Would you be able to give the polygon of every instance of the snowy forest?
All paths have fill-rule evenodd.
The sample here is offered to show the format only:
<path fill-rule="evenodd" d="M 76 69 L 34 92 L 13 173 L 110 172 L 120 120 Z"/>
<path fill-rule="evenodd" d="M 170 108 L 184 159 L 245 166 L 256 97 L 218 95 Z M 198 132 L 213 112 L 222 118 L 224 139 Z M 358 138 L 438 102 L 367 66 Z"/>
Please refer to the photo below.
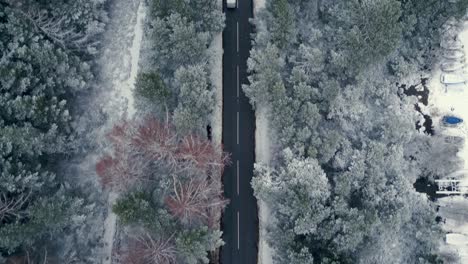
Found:
<path fill-rule="evenodd" d="M 214 105 L 213 86 L 209 77 L 209 44 L 224 27 L 224 16 L 218 2 L 214 0 L 181 1 L 149 0 L 80 0 L 74 1 L 0 0 L 0 150 L 0 263 L 208 263 L 210 259 L 216 259 L 216 249 L 222 244 L 219 223 L 221 211 L 228 202 L 222 195 L 221 178 L 223 167 L 229 163 L 229 155 L 209 140 L 207 130 Z M 134 64 L 134 50 L 139 52 L 140 46 L 144 56 Z M 138 73 L 133 84 L 133 73 Z M 122 91 L 119 86 L 130 88 Z"/>
<path fill-rule="evenodd" d="M 429 72 L 439 59 L 440 28 L 451 17 L 465 16 L 468 1 L 406 0 L 360 0 L 340 1 L 269 0 L 254 21 L 256 32 L 249 61 L 250 84 L 242 87 L 256 109 L 267 109 L 274 155 L 270 165 L 256 163 L 253 184 L 256 197 L 266 202 L 271 211 L 272 222 L 267 227 L 267 239 L 274 251 L 273 262 L 279 263 L 457 263 L 456 254 L 438 250 L 445 236 L 436 220 L 436 205 L 424 194 L 416 192 L 413 185 L 418 178 L 425 178 L 429 181 L 457 169 L 461 162 L 455 157 L 459 143 L 436 140 L 428 133 L 418 131 L 420 114 L 413 109 L 418 100 L 415 96 L 407 96 L 399 85 L 424 72 Z"/>
<path fill-rule="evenodd" d="M 230 202 L 223 195 L 223 170 L 233 163 L 230 156 L 214 138 L 219 88 L 213 79 L 213 58 L 217 52 L 212 45 L 226 26 L 221 0 L 0 0 L 0 264 L 69 264 L 73 263 L 176 264 L 219 263 L 219 248 L 223 246 L 221 220 L 223 210 Z M 270 125 L 271 163 L 256 162 L 252 185 L 257 199 L 264 202 L 271 212 L 267 228 L 267 242 L 273 248 L 273 263 L 313 264 L 365 264 L 458 263 L 457 253 L 440 248 L 446 235 L 437 216 L 437 205 L 424 193 L 416 191 L 414 184 L 419 180 L 429 183 L 461 168 L 463 162 L 456 156 L 462 142 L 438 137 L 425 128 L 423 114 L 414 107 L 421 98 L 409 94 L 407 87 L 424 84 L 424 78 L 440 60 L 443 25 L 451 18 L 457 19 L 466 15 L 468 0 L 267 0 L 251 22 L 255 29 L 248 64 L 248 84 L 241 86 L 255 110 L 265 111 Z"/>
<path fill-rule="evenodd" d="M 86 115 L 80 107 L 80 98 L 89 96 L 95 82 L 93 58 L 99 50 L 98 36 L 104 31 L 106 18 L 102 1 L 56 1 L 53 5 L 46 1 L 0 1 L 0 95 L 1 99 L 0 136 L 1 153 L 0 164 L 0 244 L 1 262 L 8 260 L 12 263 L 41 263 L 47 259 L 62 259 L 56 263 L 68 263 L 63 259 L 75 259 L 77 252 L 72 248 L 79 247 L 83 258 L 93 250 L 90 246 L 95 241 L 83 241 L 88 235 L 79 234 L 89 232 L 83 224 L 86 220 L 86 215 L 92 215 L 94 211 L 94 201 L 89 200 L 77 185 L 71 184 L 75 179 L 60 169 L 66 161 L 84 155 L 92 147 L 80 131 L 85 124 L 79 120 Z"/>

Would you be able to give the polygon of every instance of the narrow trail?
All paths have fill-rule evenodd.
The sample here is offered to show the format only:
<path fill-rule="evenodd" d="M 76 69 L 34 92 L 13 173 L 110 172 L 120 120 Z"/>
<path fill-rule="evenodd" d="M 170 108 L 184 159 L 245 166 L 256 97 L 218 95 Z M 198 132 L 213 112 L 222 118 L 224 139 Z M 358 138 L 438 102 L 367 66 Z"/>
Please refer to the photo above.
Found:
<path fill-rule="evenodd" d="M 109 121 L 105 128 L 107 131 L 112 126 L 114 122 L 125 117 L 130 118 L 135 114 L 133 91 L 138 71 L 141 45 L 143 36 L 143 28 L 146 15 L 146 9 L 143 0 L 115 0 L 110 12 L 111 16 L 108 28 L 104 37 L 105 43 L 103 55 L 100 61 L 101 69 L 101 82 L 105 90 L 102 107 L 109 117 Z M 111 191 L 108 195 L 107 202 L 108 206 L 107 215 L 104 221 L 103 245 L 104 243 L 102 263 L 107 264 L 111 264 L 112 260 L 114 241 L 116 230 L 117 217 L 112 211 L 112 206 L 118 198 L 118 193 Z"/>
<path fill-rule="evenodd" d="M 139 65 L 140 52 L 142 44 L 144 20 L 146 16 L 146 12 L 143 0 L 138 7 L 137 14 L 136 23 L 134 27 L 134 36 L 132 45 L 130 49 L 131 61 L 130 76 L 127 81 L 127 89 L 123 90 L 122 92 L 128 100 L 128 109 L 127 109 L 129 117 L 133 116 L 135 112 L 134 104 L 133 91 L 136 79 L 138 73 Z"/>

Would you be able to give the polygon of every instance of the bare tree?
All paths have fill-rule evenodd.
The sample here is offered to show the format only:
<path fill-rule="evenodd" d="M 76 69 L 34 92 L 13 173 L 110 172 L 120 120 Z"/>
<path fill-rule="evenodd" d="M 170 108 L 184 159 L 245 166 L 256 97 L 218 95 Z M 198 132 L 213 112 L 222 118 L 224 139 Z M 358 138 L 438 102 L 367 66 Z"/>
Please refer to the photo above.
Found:
<path fill-rule="evenodd" d="M 106 135 L 112 145 L 113 151 L 112 155 L 105 155 L 96 163 L 96 171 L 100 179 L 103 186 L 108 187 L 118 192 L 123 191 L 133 186 L 141 184 L 148 179 L 147 169 L 149 165 L 150 161 L 143 156 L 131 143 L 132 133 L 133 135 L 131 124 L 125 121 L 120 124 L 115 125 L 111 131 Z"/>
<path fill-rule="evenodd" d="M 177 136 L 173 127 L 169 122 L 161 122 L 154 118 L 146 118 L 138 129 L 133 138 L 132 143 L 146 155 L 150 157 L 153 162 L 167 166 L 174 170 L 177 165 L 178 161 L 175 154 L 177 149 Z"/>
<path fill-rule="evenodd" d="M 173 242 L 173 236 L 166 238 L 162 238 L 156 239 L 147 233 L 138 237 L 134 238 L 127 251 L 123 257 L 123 263 L 128 264 L 177 264 L 176 258 L 177 252 Z"/>
<path fill-rule="evenodd" d="M 137 154 L 133 153 L 130 151 L 120 152 L 114 153 L 114 157 L 104 156 L 96 165 L 96 171 L 100 178 L 102 185 L 110 188 L 118 192 L 126 190 L 133 186 L 141 184 L 148 179 L 146 171 L 148 166 L 148 162 Z"/>
<path fill-rule="evenodd" d="M 188 164 L 190 168 L 196 168 L 206 172 L 211 168 L 223 168 L 229 162 L 229 158 L 227 154 L 222 152 L 222 149 L 217 149 L 209 140 L 203 139 L 197 136 L 192 135 L 188 135 L 182 139 L 178 147 L 177 154 L 178 159 L 181 164 L 185 163 Z"/>
<path fill-rule="evenodd" d="M 170 212 L 181 220 L 181 222 L 189 224 L 196 220 L 201 220 L 206 222 L 210 222 L 210 217 L 213 216 L 212 210 L 221 210 L 229 202 L 223 198 L 222 191 L 217 185 L 213 184 L 205 177 L 192 176 L 187 179 L 181 179 L 181 177 L 174 175 L 173 178 L 173 192 L 165 200 L 167 206 Z"/>

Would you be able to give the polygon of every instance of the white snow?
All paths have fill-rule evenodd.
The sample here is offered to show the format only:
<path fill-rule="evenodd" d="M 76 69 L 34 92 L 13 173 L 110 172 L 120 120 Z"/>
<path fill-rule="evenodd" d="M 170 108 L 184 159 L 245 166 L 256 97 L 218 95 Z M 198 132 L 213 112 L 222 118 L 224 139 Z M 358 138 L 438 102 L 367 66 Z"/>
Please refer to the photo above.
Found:
<path fill-rule="evenodd" d="M 260 107 L 256 111 L 256 120 L 255 143 L 255 157 L 256 163 L 260 163 L 269 166 L 271 158 L 271 148 L 270 146 L 271 138 L 269 134 L 268 116 L 267 114 L 269 109 Z M 269 264 L 273 263 L 273 250 L 267 242 L 267 228 L 269 223 L 271 223 L 271 217 L 270 210 L 264 201 L 258 200 L 259 233 L 258 258 L 258 264 Z M 265 8 L 266 0 L 253 0 L 254 18 L 261 9 Z"/>
<path fill-rule="evenodd" d="M 256 111 L 256 119 L 255 144 L 255 148 L 256 162 L 268 165 L 270 164 L 271 156 L 270 140 L 269 131 L 268 108 L 263 106 L 259 106 Z"/>
<path fill-rule="evenodd" d="M 129 1 L 123 0 L 118 0 L 115 5 L 114 15 L 111 20 L 105 36 L 106 42 L 105 50 L 101 61 L 103 86 L 109 89 L 104 96 L 106 101 L 103 106 L 104 110 L 110 117 L 106 128 L 111 127 L 116 121 L 126 117 L 131 118 L 135 112 L 134 104 L 133 91 L 138 70 L 145 15 L 145 9 L 144 1 L 136 0 Z M 112 211 L 112 206 L 118 197 L 118 193 L 110 192 L 107 199 L 108 209 L 104 224 L 103 244 L 104 243 L 102 264 L 112 264 L 113 247 L 116 228 L 116 223 L 117 217 Z"/>
<path fill-rule="evenodd" d="M 214 108 L 211 117 L 211 131 L 212 141 L 214 145 L 218 146 L 222 146 L 222 126 L 223 122 L 222 118 L 223 108 L 223 66 L 222 62 L 223 58 L 222 33 L 221 32 L 215 36 L 210 45 L 208 52 L 210 54 L 209 63 L 210 70 L 209 75 L 210 81 L 213 86 L 215 102 Z M 221 218 L 221 211 L 217 216 L 219 220 L 216 227 L 220 228 Z M 222 10 L 222 0 L 218 0 L 218 8 Z M 221 189 L 223 189 L 221 182 L 218 187 Z M 219 173 L 223 173 L 220 170 Z"/>
<path fill-rule="evenodd" d="M 118 198 L 117 194 L 113 192 L 110 192 L 107 200 L 108 208 L 107 216 L 104 222 L 104 233 L 103 237 L 104 247 L 104 254 L 102 263 L 107 263 L 112 264 L 112 256 L 114 239 L 115 233 L 117 216 L 112 212 L 112 206 Z"/>
<path fill-rule="evenodd" d="M 260 106 L 256 111 L 256 119 L 255 142 L 255 162 L 269 166 L 271 158 L 271 145 L 270 147 L 271 138 L 269 134 L 268 114 L 268 109 Z M 267 241 L 267 228 L 269 223 L 271 223 L 271 219 L 270 210 L 264 201 L 258 200 L 259 230 L 258 260 L 258 264 L 269 264 L 273 263 L 272 257 L 273 251 Z"/>
<path fill-rule="evenodd" d="M 254 0 L 253 2 L 254 16 L 256 15 L 259 10 L 265 8 L 266 2 L 266 0 Z"/>
<path fill-rule="evenodd" d="M 133 90 L 135 85 L 136 77 L 137 77 L 141 46 L 143 35 L 143 24 L 145 16 L 145 10 L 143 0 L 139 5 L 137 13 L 136 23 L 134 27 L 134 32 L 133 42 L 131 48 L 130 47 L 131 65 L 130 76 L 127 81 L 125 86 L 120 88 L 120 90 L 123 96 L 128 99 L 128 115 L 131 116 L 135 113 L 134 105 Z"/>
<path fill-rule="evenodd" d="M 223 97 L 222 68 L 223 70 L 222 59 L 223 54 L 222 39 L 222 32 L 215 36 L 209 48 L 211 57 L 210 60 L 210 80 L 214 87 L 214 94 L 216 103 L 214 109 L 211 122 L 212 126 L 212 140 L 215 144 L 220 146 L 222 143 L 222 117 Z"/>
<path fill-rule="evenodd" d="M 445 114 L 462 118 L 464 122 L 468 121 L 468 85 L 464 84 L 444 86 L 441 82 L 441 76 L 442 72 L 439 67 L 434 73 L 428 85 L 430 91 L 428 111 L 433 120 L 434 128 L 436 135 L 449 136 L 456 136 L 464 138 L 465 142 L 461 149 L 457 155 L 464 160 L 464 168 L 460 171 L 447 176 L 446 178 L 455 178 L 462 181 L 462 186 L 468 179 L 468 145 L 467 128 L 466 124 L 456 127 L 446 127 L 441 124 L 441 120 Z M 446 221 L 442 228 L 447 232 L 446 241 L 447 245 L 443 246 L 456 250 L 461 259 L 461 263 L 468 263 L 468 200 L 461 196 L 451 196 L 438 199 L 437 203 L 440 206 L 438 214 Z M 450 29 L 455 33 L 448 33 L 448 37 L 457 35 L 464 46 L 461 52 L 468 56 L 468 24 L 465 22 L 462 26 L 462 32 L 456 33 L 455 28 L 457 27 L 452 24 L 445 27 Z M 444 58 L 441 63 L 451 62 L 453 61 Z M 457 74 L 464 76 L 463 68 Z"/>

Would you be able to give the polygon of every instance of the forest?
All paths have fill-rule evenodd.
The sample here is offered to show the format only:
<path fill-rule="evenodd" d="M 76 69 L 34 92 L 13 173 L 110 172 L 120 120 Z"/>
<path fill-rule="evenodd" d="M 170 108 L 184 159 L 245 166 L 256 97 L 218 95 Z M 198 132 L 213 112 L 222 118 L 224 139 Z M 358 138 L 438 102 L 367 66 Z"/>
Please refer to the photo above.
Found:
<path fill-rule="evenodd" d="M 32 0 L 1 0 L 0 5 L 0 170 L 0 263 L 102 263 L 103 229 L 104 195 L 112 192 L 117 194 L 117 199 L 111 210 L 119 217 L 112 263 L 206 263 L 216 256 L 215 250 L 222 244 L 219 223 L 221 211 L 228 202 L 222 195 L 221 174 L 223 167 L 229 163 L 229 155 L 208 139 L 206 130 L 214 106 L 213 87 L 209 78 L 209 46 L 214 36 L 223 30 L 224 17 L 216 0 L 176 1 L 155 0 L 141 1 L 147 10 L 144 27 L 147 56 L 139 71 L 134 90 L 136 114 L 132 117 L 124 117 L 105 132 L 105 139 L 93 138 L 106 121 L 111 120 L 99 107 L 93 108 L 89 102 L 102 89 L 99 62 L 108 44 L 103 43 L 103 35 L 108 30 L 109 12 L 114 1 L 100 0 L 54 1 Z M 73 166 L 89 158 L 94 158 L 94 171 L 81 175 Z"/>
<path fill-rule="evenodd" d="M 141 3 L 128 0 L 0 0 L 0 263 L 15 264 L 75 263 L 94 264 L 110 260 L 103 257 L 105 216 L 115 213 L 117 224 L 111 259 L 114 264 L 172 263 L 193 264 L 218 262 L 218 248 L 223 245 L 219 218 L 229 201 L 223 196 L 222 171 L 231 164 L 229 153 L 210 140 L 209 129 L 215 109 L 215 85 L 210 77 L 211 42 L 224 28 L 224 16 L 218 0 L 146 0 L 142 57 L 133 92 L 135 112 L 133 116 L 124 115 L 114 122 L 96 99 L 108 86 L 102 84 L 100 62 L 110 45 L 102 40 L 109 27 L 112 3 Z M 250 83 L 241 87 L 255 109 L 266 109 L 270 123 L 273 158 L 270 165 L 256 163 L 252 186 L 258 199 L 266 202 L 273 218 L 268 228 L 268 242 L 274 247 L 274 263 L 322 264 L 387 263 L 454 263 L 458 256 L 439 250 L 445 234 L 436 219 L 436 205 L 424 194 L 416 191 L 413 185 L 421 177 L 430 181 L 457 169 L 461 161 L 454 158 L 461 142 L 448 142 L 417 130 L 422 115 L 413 109 L 419 98 L 406 95 L 400 84 L 413 85 L 439 61 L 441 28 L 448 19 L 462 17 L 468 7 L 468 0 L 269 0 L 252 22 L 255 27 L 248 66 Z M 111 193 L 117 196 L 108 209 L 106 199 Z M 82 164 L 89 161 L 91 170 Z M 114 98 L 98 98 L 108 102 Z"/>
<path fill-rule="evenodd" d="M 60 171 L 61 164 L 72 157 L 82 155 L 87 151 L 80 142 L 84 137 L 78 133 L 80 116 L 84 115 L 77 106 L 79 102 L 78 98 L 89 94 L 95 82 L 93 58 L 99 48 L 98 37 L 103 31 L 107 17 L 103 9 L 103 1 L 57 1 L 53 4 L 43 1 L 0 1 L 0 139 L 1 152 L 0 163 L 0 262 L 5 261 L 4 257 L 12 261 L 27 261 L 35 263 L 44 259 L 76 259 L 74 247 L 83 246 L 87 242 L 81 241 L 79 233 L 87 231 L 82 229 L 85 216 L 93 211 L 93 203 L 84 196 L 79 188 L 69 182 L 73 180 Z M 79 253 L 85 255 L 92 251 L 92 247 L 82 247 Z"/>
<path fill-rule="evenodd" d="M 440 28 L 451 17 L 462 17 L 465 13 L 468 1 L 372 0 L 329 1 L 269 0 L 254 20 L 256 31 L 248 64 L 250 85 L 244 85 L 243 89 L 256 109 L 267 109 L 270 122 L 274 157 L 270 165 L 255 164 L 255 177 L 252 182 L 256 197 L 266 202 L 274 219 L 267 228 L 269 244 L 274 248 L 274 263 L 453 263 L 456 256 L 438 249 L 445 236 L 436 220 L 436 207 L 425 194 L 416 192 L 412 184 L 421 177 L 431 180 L 456 169 L 461 163 L 454 157 L 458 146 L 441 140 L 431 140 L 430 135 L 417 131 L 415 125 L 421 117 L 413 108 L 418 99 L 407 95 L 396 84 L 406 83 L 430 70 L 439 59 Z"/>
<path fill-rule="evenodd" d="M 209 79 L 210 69 L 208 63 L 210 56 L 209 46 L 215 34 L 221 32 L 224 26 L 224 18 L 217 0 L 176 1 L 152 0 L 148 3 L 148 16 L 144 31 L 148 42 L 147 54 L 137 78 L 134 93 L 138 117 L 116 125 L 108 135 L 114 152 L 101 158 L 96 168 L 104 186 L 117 190 L 121 194 L 113 208 L 126 231 L 123 239 L 126 245 L 122 246 L 122 263 L 183 263 L 192 264 L 216 261 L 216 251 L 222 244 L 219 222 L 222 210 L 228 202 L 223 196 L 221 176 L 224 166 L 229 164 L 229 155 L 223 152 L 222 147 L 208 140 L 207 129 L 214 106 L 213 85 Z"/>

